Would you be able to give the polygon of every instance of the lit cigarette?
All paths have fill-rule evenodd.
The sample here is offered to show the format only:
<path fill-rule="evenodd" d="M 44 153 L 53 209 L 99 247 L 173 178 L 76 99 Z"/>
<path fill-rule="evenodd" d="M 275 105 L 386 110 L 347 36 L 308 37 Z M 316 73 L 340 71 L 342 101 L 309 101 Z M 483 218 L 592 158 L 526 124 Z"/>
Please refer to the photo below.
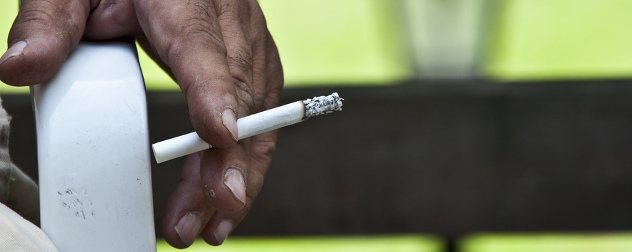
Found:
<path fill-rule="evenodd" d="M 342 110 L 342 98 L 335 92 L 328 96 L 321 96 L 295 102 L 241 118 L 237 120 L 238 140 L 242 139 L 304 121 L 309 118 Z M 201 139 L 195 131 L 184 135 L 159 142 L 152 145 L 153 150 L 157 163 L 161 163 L 173 159 L 204 150 L 208 149 L 213 147 Z"/>

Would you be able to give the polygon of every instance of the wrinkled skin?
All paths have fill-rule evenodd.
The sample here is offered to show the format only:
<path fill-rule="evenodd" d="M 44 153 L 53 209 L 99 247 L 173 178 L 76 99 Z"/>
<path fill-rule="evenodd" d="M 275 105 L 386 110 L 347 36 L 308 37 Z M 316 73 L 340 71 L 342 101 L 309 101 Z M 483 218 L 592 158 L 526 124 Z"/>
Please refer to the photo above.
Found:
<path fill-rule="evenodd" d="M 152 58 L 175 79 L 187 99 L 192 123 L 200 137 L 217 148 L 188 156 L 177 188 L 169 200 L 162 221 L 162 232 L 169 244 L 178 248 L 188 247 L 198 235 L 211 245 L 219 245 L 248 212 L 261 187 L 276 144 L 277 132 L 270 132 L 236 142 L 236 118 L 241 117 L 277 106 L 283 82 L 283 73 L 276 46 L 266 26 L 265 18 L 256 0 L 176 0 L 172 1 L 154 0 L 82 0 L 23 0 L 17 17 L 11 29 L 8 40 L 9 49 L 0 59 L 0 80 L 11 85 L 21 86 L 41 83 L 51 79 L 81 39 L 100 41 L 128 37 L 134 37 Z"/>

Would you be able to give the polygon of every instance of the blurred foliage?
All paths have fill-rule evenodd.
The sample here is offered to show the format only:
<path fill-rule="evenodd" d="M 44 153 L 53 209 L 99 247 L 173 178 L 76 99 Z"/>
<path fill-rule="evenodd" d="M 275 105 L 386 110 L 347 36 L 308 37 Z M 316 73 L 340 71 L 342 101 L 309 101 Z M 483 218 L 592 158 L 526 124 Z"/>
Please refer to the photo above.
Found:
<path fill-rule="evenodd" d="M 212 248 L 200 238 L 186 251 L 194 252 L 211 250 L 221 252 L 271 251 L 280 252 L 314 252 L 318 251 L 339 252 L 357 251 L 368 252 L 413 252 L 445 252 L 447 248 L 444 240 L 435 236 L 408 234 L 410 235 L 355 236 L 323 236 L 301 237 L 242 237 L 230 238 L 221 246 Z M 632 233 L 587 233 L 583 234 L 559 233 L 514 233 L 496 234 L 490 233 L 473 235 L 457 240 L 455 250 L 459 252 L 530 252 L 534 251 L 543 252 L 587 252 L 600 251 L 617 252 L 632 251 Z M 163 239 L 159 239 L 157 245 L 157 252 L 179 251 L 166 243 Z"/>
<path fill-rule="evenodd" d="M 392 235 L 388 236 L 340 236 L 308 237 L 245 237 L 229 238 L 223 245 L 212 248 L 201 239 L 199 239 L 190 247 L 185 251 L 192 252 L 203 251 L 232 252 L 248 252 L 252 251 L 263 252 L 319 252 L 323 251 L 332 252 L 438 252 L 444 251 L 444 245 L 441 239 L 432 236 L 420 235 Z M 157 245 L 157 252 L 181 251 L 170 246 L 164 240 L 159 239 Z"/>
<path fill-rule="evenodd" d="M 487 8 L 485 18 L 491 18 L 486 32 L 480 32 L 481 40 L 485 42 L 476 64 L 479 70 L 478 76 L 504 80 L 535 80 L 629 78 L 632 74 L 632 29 L 628 28 L 632 21 L 632 16 L 628 13 L 632 6 L 632 0 L 531 0 L 527 1 L 511 0 L 484 0 L 486 6 L 494 6 L 492 13 Z M 412 53 L 407 28 L 415 26 L 406 25 L 406 13 L 414 15 L 415 11 L 403 11 L 403 2 L 390 0 L 259 0 L 267 19 L 268 26 L 278 46 L 285 72 L 286 86 L 333 85 L 382 85 L 410 79 L 423 70 L 414 70 L 414 57 L 424 57 L 423 53 Z M 149 90 L 176 90 L 178 85 L 139 49 L 140 62 Z M 17 1 L 0 1 L 0 38 L 5 40 L 18 8 Z M 418 15 L 437 7 L 437 0 L 420 0 Z M 28 88 L 16 88 L 0 84 L 0 93 L 28 92 Z M 453 14 L 466 13 L 458 9 L 460 5 L 455 5 Z M 6 51 L 6 43 L 0 43 L 0 51 Z M 463 36 L 454 35 L 446 37 L 457 39 Z M 441 25 L 441 20 L 435 20 L 436 25 Z M 428 24 L 433 25 L 433 20 L 427 20 Z M 433 56 L 426 52 L 426 57 Z"/>
<path fill-rule="evenodd" d="M 543 233 L 541 234 L 485 234 L 475 235 L 462 240 L 457 251 L 462 252 L 530 252 L 534 251 L 543 252 L 591 252 L 600 251 L 617 252 L 632 251 L 632 234 L 627 233 L 601 234 L 597 233 L 581 234 L 565 234 Z"/>
<path fill-rule="evenodd" d="M 269 28 L 278 46 L 284 68 L 286 81 L 289 86 L 311 84 L 384 84 L 412 77 L 413 70 L 407 57 L 408 51 L 404 27 L 396 0 L 295 0 L 291 1 L 281 0 L 260 0 L 261 4 L 267 19 Z"/>
<path fill-rule="evenodd" d="M 495 78 L 511 80 L 576 79 L 630 78 L 632 74 L 632 29 L 629 28 L 632 23 L 632 16 L 629 12 L 632 8 L 632 0 L 530 0 L 526 1 L 510 0 L 498 0 L 496 17 L 491 26 L 491 35 L 487 43 L 486 57 L 483 66 L 484 75 Z"/>

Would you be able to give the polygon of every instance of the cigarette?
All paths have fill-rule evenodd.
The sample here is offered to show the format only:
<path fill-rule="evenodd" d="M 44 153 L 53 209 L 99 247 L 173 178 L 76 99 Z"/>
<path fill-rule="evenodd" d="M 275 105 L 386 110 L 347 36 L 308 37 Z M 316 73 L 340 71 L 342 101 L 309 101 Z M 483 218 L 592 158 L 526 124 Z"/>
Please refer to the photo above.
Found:
<path fill-rule="evenodd" d="M 258 113 L 237 119 L 238 139 L 239 140 L 294 124 L 301 122 L 311 117 L 332 113 L 336 111 L 342 111 L 342 103 L 343 99 L 336 92 L 327 96 L 320 96 L 304 100 L 291 103 Z M 152 147 L 157 163 L 161 163 L 173 159 L 214 147 L 201 139 L 195 131 L 187 134 L 159 142 L 152 145 Z"/>

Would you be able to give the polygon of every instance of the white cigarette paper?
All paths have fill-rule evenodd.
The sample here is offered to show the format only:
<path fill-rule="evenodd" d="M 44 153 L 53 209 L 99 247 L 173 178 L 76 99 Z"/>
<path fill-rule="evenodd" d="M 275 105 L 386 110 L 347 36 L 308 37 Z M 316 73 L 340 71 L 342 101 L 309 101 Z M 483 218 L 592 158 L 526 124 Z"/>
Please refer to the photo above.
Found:
<path fill-rule="evenodd" d="M 326 114 L 342 110 L 342 99 L 336 92 L 331 95 L 315 97 L 314 98 L 295 102 L 241 118 L 237 120 L 238 140 L 294 124 L 305 120 L 310 117 Z M 166 161 L 211 148 L 213 147 L 205 142 L 195 132 L 159 142 L 152 145 L 153 150 L 157 163 L 161 163 Z"/>

